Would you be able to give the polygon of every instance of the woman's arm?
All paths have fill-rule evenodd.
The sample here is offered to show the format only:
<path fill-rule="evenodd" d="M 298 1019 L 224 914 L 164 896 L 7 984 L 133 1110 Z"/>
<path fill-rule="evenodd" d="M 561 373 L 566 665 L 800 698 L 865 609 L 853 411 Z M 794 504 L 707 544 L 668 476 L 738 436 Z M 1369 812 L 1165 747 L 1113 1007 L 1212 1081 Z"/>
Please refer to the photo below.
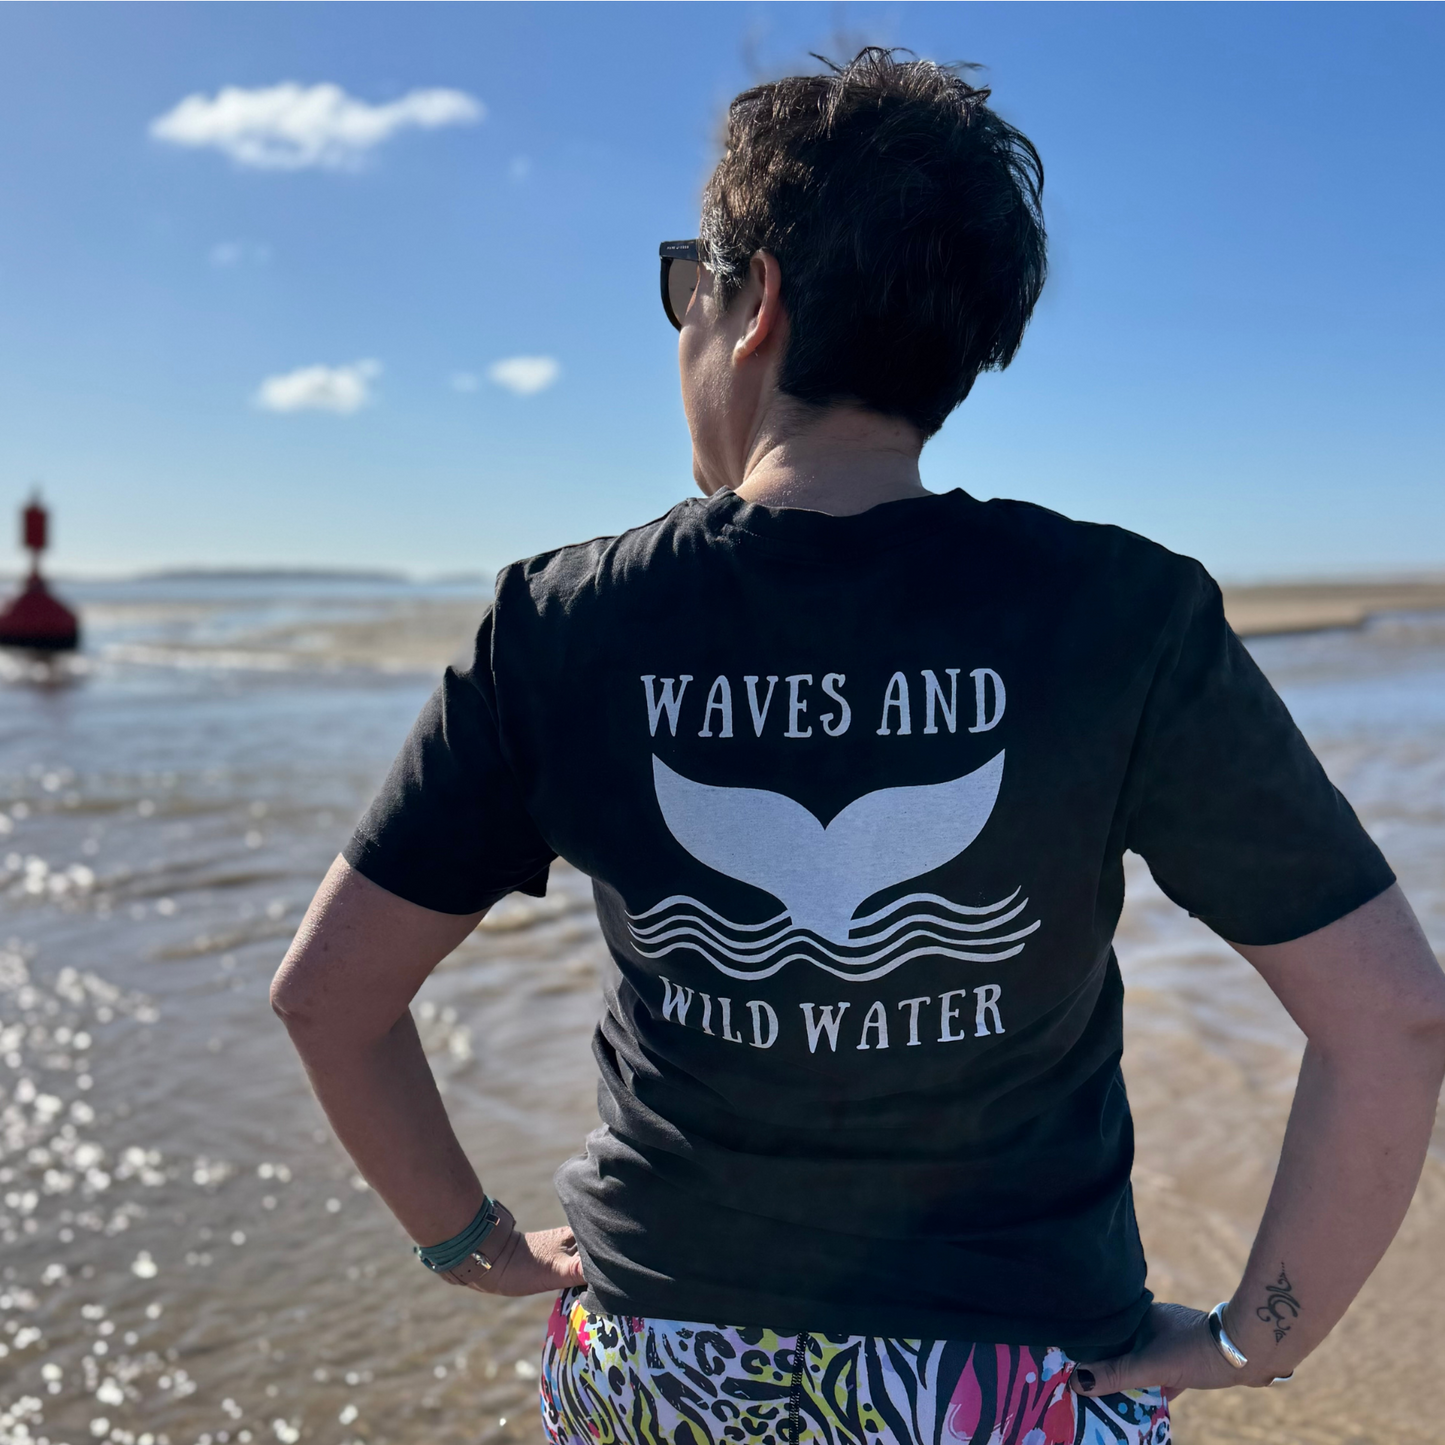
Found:
<path fill-rule="evenodd" d="M 1095 1384 L 1076 1377 L 1075 1388 L 1091 1394 L 1163 1385 L 1172 1397 L 1184 1389 L 1263 1384 L 1288 1373 L 1331 1331 L 1374 1269 L 1402 1222 L 1422 1170 L 1445 1070 L 1445 978 L 1402 892 L 1396 886 L 1324 929 L 1283 945 L 1233 946 L 1260 972 L 1308 1038 L 1273 1188 L 1246 1269 L 1224 1316 L 1228 1334 L 1249 1360 L 1248 1369 L 1235 1371 L 1216 1350 L 1199 1312 L 1175 1305 L 1155 1305 L 1156 1338 L 1129 1356 L 1088 1365 Z"/>
<path fill-rule="evenodd" d="M 452 916 L 417 906 L 375 885 L 338 857 L 323 882 L 273 982 L 270 998 L 300 1055 L 313 1088 L 335 1132 L 363 1175 L 418 1245 L 433 1245 L 462 1232 L 481 1206 L 484 1190 L 451 1127 L 409 1011 L 410 1001 L 431 970 L 473 930 L 483 914 Z M 514 1235 L 494 1271 L 465 1281 L 491 1293 L 526 1294 L 580 1284 L 583 1278 L 569 1229 Z"/>

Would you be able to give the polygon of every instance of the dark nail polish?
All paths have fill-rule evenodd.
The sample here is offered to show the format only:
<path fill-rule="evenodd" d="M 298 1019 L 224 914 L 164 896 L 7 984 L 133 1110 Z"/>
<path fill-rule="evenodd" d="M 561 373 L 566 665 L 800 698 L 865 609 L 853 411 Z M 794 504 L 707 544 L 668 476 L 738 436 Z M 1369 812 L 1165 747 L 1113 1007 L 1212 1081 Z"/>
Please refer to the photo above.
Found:
<path fill-rule="evenodd" d="M 1075 1377 L 1084 1390 L 1091 1391 L 1095 1388 L 1096 1380 L 1092 1371 L 1083 1367 L 1077 1367 L 1075 1373 Z"/>

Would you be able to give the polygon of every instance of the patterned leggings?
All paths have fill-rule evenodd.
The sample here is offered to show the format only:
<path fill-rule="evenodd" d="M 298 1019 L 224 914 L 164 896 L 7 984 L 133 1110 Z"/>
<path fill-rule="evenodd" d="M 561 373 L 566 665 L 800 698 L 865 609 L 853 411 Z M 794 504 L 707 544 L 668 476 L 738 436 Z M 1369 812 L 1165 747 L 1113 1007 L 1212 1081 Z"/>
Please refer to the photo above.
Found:
<path fill-rule="evenodd" d="M 1078 1396 L 1067 1387 L 1074 1363 L 1056 1348 L 1037 1353 L 1029 1347 L 878 1338 L 778 1334 L 772 1331 L 589 1313 L 579 1302 L 580 1289 L 562 1292 L 549 1322 L 540 1386 L 544 1430 L 553 1445 L 913 1445 L 1169 1445 L 1169 1410 L 1158 1389 L 1091 1398 Z"/>

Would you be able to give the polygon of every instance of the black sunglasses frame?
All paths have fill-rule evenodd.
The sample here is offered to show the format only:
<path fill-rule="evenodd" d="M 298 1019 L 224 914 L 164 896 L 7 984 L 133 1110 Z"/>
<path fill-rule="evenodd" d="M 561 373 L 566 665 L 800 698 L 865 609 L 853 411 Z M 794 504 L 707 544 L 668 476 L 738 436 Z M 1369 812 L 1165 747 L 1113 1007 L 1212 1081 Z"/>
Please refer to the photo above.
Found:
<path fill-rule="evenodd" d="M 672 325 L 680 331 L 683 325 L 682 318 L 674 314 L 669 291 L 669 277 L 672 264 L 676 260 L 690 261 L 701 266 L 699 239 L 663 242 L 659 249 L 661 261 L 660 287 L 663 309 Z"/>

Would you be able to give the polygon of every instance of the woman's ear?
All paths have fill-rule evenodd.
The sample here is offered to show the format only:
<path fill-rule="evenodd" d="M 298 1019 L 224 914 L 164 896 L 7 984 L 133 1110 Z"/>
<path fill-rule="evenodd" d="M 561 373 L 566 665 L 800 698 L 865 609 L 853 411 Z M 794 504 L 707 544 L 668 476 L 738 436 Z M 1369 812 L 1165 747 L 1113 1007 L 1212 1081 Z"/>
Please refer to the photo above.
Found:
<path fill-rule="evenodd" d="M 733 363 L 738 366 L 766 349 L 770 341 L 777 342 L 786 319 L 781 298 L 781 273 L 778 261 L 770 252 L 759 250 L 751 257 L 748 281 L 743 294 L 733 303 L 746 311 L 747 320 L 741 335 L 733 348 Z"/>

